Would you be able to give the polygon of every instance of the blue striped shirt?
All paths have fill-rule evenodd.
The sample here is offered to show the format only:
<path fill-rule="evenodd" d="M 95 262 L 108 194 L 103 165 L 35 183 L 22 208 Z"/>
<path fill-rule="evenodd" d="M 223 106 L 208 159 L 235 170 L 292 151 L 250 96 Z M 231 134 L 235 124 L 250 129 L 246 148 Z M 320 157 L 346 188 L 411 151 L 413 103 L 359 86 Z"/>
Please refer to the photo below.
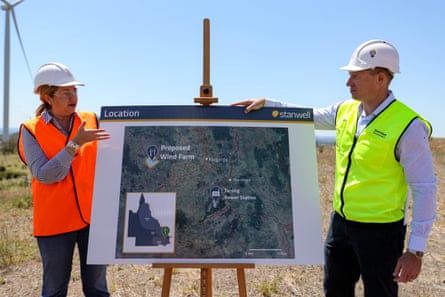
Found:
<path fill-rule="evenodd" d="M 22 135 L 22 139 L 24 150 L 25 159 L 33 177 L 37 179 L 40 182 L 46 184 L 51 184 L 63 180 L 68 174 L 72 161 L 74 158 L 64 147 L 51 159 L 47 158 L 36 139 L 29 133 L 27 129 L 23 129 Z M 59 131 L 68 137 L 68 131 L 62 128 L 62 127 L 49 112 L 45 110 L 41 115 L 44 121 L 48 125 L 55 125 Z"/>

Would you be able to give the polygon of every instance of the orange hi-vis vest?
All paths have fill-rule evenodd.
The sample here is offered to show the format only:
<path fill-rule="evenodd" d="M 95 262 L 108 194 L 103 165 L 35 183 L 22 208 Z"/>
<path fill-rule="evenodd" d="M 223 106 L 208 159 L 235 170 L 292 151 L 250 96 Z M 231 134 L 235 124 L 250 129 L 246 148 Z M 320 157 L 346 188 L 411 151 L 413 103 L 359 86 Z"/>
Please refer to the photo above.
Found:
<path fill-rule="evenodd" d="M 73 160 L 68 174 L 63 180 L 50 184 L 43 184 L 33 177 L 32 184 L 34 236 L 50 236 L 79 230 L 89 225 L 91 212 L 97 148 L 97 141 L 83 144 Z M 18 143 L 19 155 L 23 162 L 27 165 L 22 142 L 22 130 L 26 128 L 39 144 L 44 153 L 49 160 L 59 153 L 74 136 L 82 121 L 86 121 L 85 129 L 92 129 L 97 128 L 97 119 L 94 113 L 78 112 L 74 114 L 73 127 L 67 136 L 57 129 L 53 123 L 46 123 L 41 116 L 21 124 Z"/>

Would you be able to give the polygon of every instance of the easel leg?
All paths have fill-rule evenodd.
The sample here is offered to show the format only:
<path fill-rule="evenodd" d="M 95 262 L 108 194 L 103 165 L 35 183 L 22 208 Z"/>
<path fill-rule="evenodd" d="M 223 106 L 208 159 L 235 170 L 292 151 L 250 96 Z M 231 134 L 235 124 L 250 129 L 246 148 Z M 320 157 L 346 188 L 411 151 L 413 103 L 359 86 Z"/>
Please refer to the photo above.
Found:
<path fill-rule="evenodd" d="M 200 296 L 203 297 L 212 297 L 212 273 L 211 268 L 201 268 L 200 292 Z"/>
<path fill-rule="evenodd" d="M 172 269 L 171 267 L 167 267 L 165 268 L 164 269 L 164 276 L 163 281 L 162 292 L 161 296 L 164 297 L 169 297 L 170 293 L 171 282 L 172 274 Z"/>
<path fill-rule="evenodd" d="M 239 292 L 239 296 L 242 297 L 247 297 L 246 283 L 245 276 L 244 268 L 237 268 L 237 273 Z"/>
<path fill-rule="evenodd" d="M 253 264 L 245 264 L 247 263 L 239 264 L 202 264 L 197 263 L 187 264 L 182 263 L 166 264 L 155 263 L 151 265 L 154 268 L 164 268 L 164 277 L 162 291 L 162 297 L 169 297 L 171 284 L 172 272 L 173 267 L 196 268 L 200 268 L 200 297 L 212 297 L 212 268 L 237 268 L 237 275 L 239 291 L 239 297 L 247 297 L 245 273 L 244 268 L 253 268 L 256 266 Z"/>

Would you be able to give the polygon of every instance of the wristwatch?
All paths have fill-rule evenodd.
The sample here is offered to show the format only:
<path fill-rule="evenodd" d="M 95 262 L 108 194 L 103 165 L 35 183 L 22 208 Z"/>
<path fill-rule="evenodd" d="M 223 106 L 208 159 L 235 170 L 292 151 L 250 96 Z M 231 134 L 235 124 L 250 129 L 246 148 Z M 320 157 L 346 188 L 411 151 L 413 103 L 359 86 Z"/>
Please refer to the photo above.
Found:
<path fill-rule="evenodd" d="M 67 144 L 67 147 L 75 151 L 76 153 L 80 148 L 81 146 L 75 142 L 71 140 L 71 142 L 70 140 Z"/>
<path fill-rule="evenodd" d="M 408 252 L 416 256 L 416 258 L 421 259 L 422 259 L 423 255 L 424 257 L 424 252 L 420 251 L 412 250 L 411 249 L 407 249 L 407 253 Z"/>

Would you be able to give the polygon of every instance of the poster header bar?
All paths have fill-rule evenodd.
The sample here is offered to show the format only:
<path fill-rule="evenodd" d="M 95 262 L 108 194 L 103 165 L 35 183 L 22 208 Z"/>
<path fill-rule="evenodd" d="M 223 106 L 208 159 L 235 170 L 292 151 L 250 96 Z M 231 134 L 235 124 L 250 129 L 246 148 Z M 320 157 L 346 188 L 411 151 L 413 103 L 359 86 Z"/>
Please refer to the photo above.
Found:
<path fill-rule="evenodd" d="M 170 119 L 174 120 L 185 119 L 226 120 L 264 121 L 309 122 L 313 122 L 313 110 L 310 108 L 285 108 L 265 107 L 260 110 L 254 111 L 247 114 L 244 112 L 246 107 L 214 106 L 205 107 L 201 106 L 175 105 L 168 105 L 158 106 L 148 105 L 146 106 L 105 106 L 101 107 L 101 115 L 100 117 L 102 121 L 113 120 L 140 120 L 163 119 Z"/>

